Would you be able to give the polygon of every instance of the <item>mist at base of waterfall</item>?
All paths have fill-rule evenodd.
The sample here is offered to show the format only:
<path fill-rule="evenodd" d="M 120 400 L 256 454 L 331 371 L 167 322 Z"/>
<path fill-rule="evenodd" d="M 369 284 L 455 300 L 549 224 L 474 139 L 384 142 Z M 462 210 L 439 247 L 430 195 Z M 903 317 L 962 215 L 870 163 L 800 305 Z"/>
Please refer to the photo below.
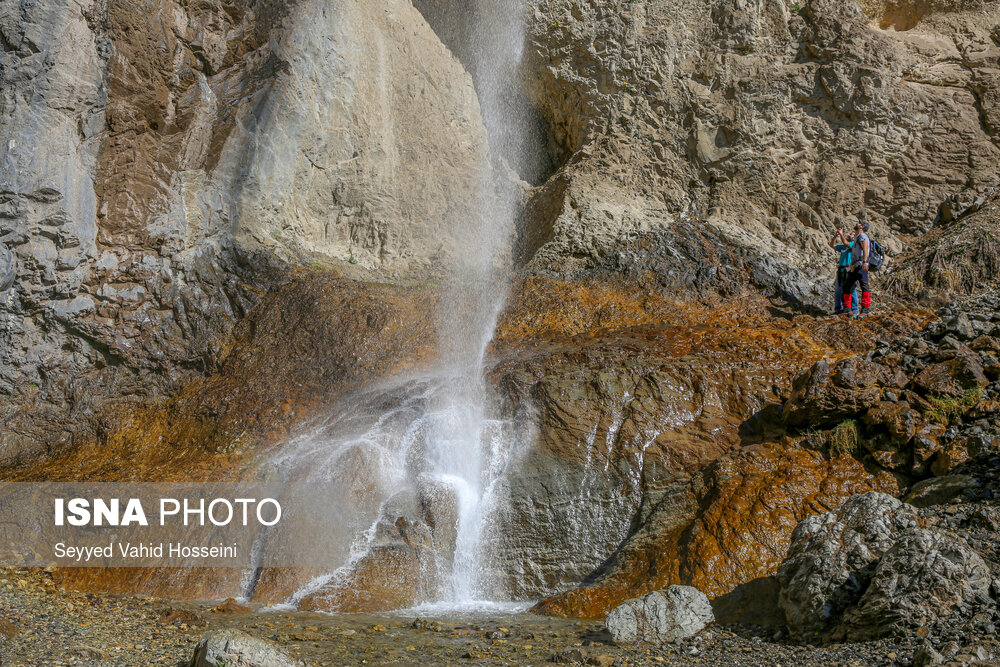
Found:
<path fill-rule="evenodd" d="M 491 529 L 497 497 L 493 491 L 518 454 L 511 421 L 494 418 L 482 384 L 464 374 L 436 373 L 395 380 L 366 390 L 348 398 L 338 408 L 287 445 L 268 462 L 268 477 L 292 487 L 316 489 L 331 509 L 328 516 L 312 518 L 302 526 L 289 526 L 281 540 L 282 548 L 295 549 L 295 542 L 314 550 L 318 548 L 344 564 L 301 585 L 285 602 L 293 608 L 305 597 L 349 580 L 352 568 L 377 545 L 385 546 L 386 530 L 405 509 L 402 503 L 415 494 L 421 499 L 423 512 L 454 519 L 453 530 L 440 531 L 444 537 L 421 556 L 428 562 L 436 589 L 428 598 L 454 608 L 487 608 L 492 600 L 504 599 L 501 574 L 492 568 L 488 554 L 481 553 L 484 532 Z M 406 519 L 418 524 L 426 519 L 418 512 Z"/>

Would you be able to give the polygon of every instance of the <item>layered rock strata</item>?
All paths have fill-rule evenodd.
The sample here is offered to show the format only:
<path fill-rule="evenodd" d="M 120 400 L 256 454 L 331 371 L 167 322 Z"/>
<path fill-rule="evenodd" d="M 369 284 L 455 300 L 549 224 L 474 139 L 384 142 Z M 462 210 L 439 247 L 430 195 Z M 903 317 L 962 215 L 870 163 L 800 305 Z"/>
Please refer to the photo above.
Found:
<path fill-rule="evenodd" d="M 285 281 L 289 263 L 302 266 L 339 261 L 378 271 L 380 278 L 433 274 L 442 257 L 456 251 L 465 221 L 479 209 L 487 142 L 470 78 L 408 1 L 399 0 L 375 12 L 361 2 L 158 2 L 153 4 L 47 1 L 27 5 L 9 0 L 0 5 L 0 35 L 4 47 L 0 70 L 0 166 L 0 407 L 9 426 L 0 437 L 2 451 L 34 453 L 92 435 L 81 422 L 101 403 L 126 395 L 155 396 L 219 367 L 234 327 L 267 290 Z"/>

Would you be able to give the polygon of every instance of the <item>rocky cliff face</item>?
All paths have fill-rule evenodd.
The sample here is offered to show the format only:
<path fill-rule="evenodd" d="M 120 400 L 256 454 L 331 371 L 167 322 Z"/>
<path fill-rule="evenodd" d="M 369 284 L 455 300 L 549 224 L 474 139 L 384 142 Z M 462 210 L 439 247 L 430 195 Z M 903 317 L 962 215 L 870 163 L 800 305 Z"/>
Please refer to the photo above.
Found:
<path fill-rule="evenodd" d="M 532 237 L 532 269 L 564 275 L 598 271 L 652 274 L 651 284 L 699 288 L 751 283 L 812 303 L 828 290 L 814 278 L 836 218 L 865 209 L 882 244 L 894 252 L 934 224 L 947 197 L 961 192 L 960 211 L 997 180 L 999 107 L 996 91 L 1000 52 L 996 3 L 855 2 L 836 0 L 788 3 L 782 1 L 652 2 L 611 3 L 552 0 L 535 5 L 529 45 L 529 90 L 552 127 L 552 140 L 567 160 L 559 174 L 534 195 L 541 214 Z"/>
<path fill-rule="evenodd" d="M 481 15 L 455 0 L 249 2 L 0 0 L 0 451 L 5 477 L 175 478 L 238 474 L 352 391 L 391 375 L 425 367 L 432 358 L 439 266 L 468 250 L 467 222 L 483 205 L 482 180 L 524 194 L 518 235 L 508 262 L 520 273 L 491 348 L 489 380 L 502 398 L 495 410 L 519 423 L 519 459 L 496 492 L 506 498 L 501 533 L 486 536 L 505 591 L 521 599 L 549 595 L 540 610 L 597 617 L 623 599 L 669 583 L 693 583 L 714 597 L 775 571 L 797 522 L 865 490 L 900 493 L 931 469 L 905 413 L 922 405 L 891 388 L 903 358 L 869 378 L 870 359 L 841 360 L 919 327 L 928 314 L 913 307 L 855 325 L 811 319 L 801 312 L 830 298 L 827 243 L 834 221 L 865 208 L 877 237 L 900 261 L 880 289 L 905 299 L 981 290 L 998 267 L 996 179 L 1000 160 L 1000 4 L 985 0 L 955 3 L 750 0 L 682 1 L 539 0 L 528 3 L 522 89 L 505 91 L 533 124 L 507 151 L 491 147 L 480 112 L 470 43 Z M 329 590 L 309 602 L 318 608 L 412 604 L 430 596 L 426 580 L 412 576 L 446 542 L 419 498 L 398 502 L 421 543 L 386 525 L 378 551 L 354 575 L 360 596 Z M 874 435 L 864 452 L 831 452 L 799 431 L 811 420 L 828 430 L 862 411 Z M 287 593 L 296 576 L 275 573 L 269 594 Z M 954 381 L 952 358 L 943 369 L 925 383 Z M 398 584 L 385 587 L 385 571 L 398 572 Z M 783 424 L 775 408 L 790 397 Z"/>
<path fill-rule="evenodd" d="M 3 46 L 1 287 L 4 291 L 2 392 L 14 402 L 46 410 L 82 409 L 95 392 L 78 389 L 81 376 L 101 397 L 174 388 L 182 377 L 216 368 L 233 325 L 292 264 L 349 260 L 385 279 L 428 274 L 462 242 L 459 230 L 475 205 L 487 143 L 467 65 L 472 23 L 483 18 L 443 0 L 395 3 L 378 13 L 358 2 L 321 3 L 74 3 L 52 0 L 26 5 L 8 0 L 0 10 Z M 862 3 L 834 0 L 809 2 L 617 3 L 552 0 L 530 6 L 522 96 L 535 108 L 538 130 L 520 176 L 537 184 L 528 192 L 518 255 L 529 271 L 556 276 L 625 275 L 652 289 L 728 293 L 755 286 L 806 302 L 819 302 L 828 289 L 815 275 L 834 218 L 866 208 L 885 247 L 896 251 L 939 219 L 954 216 L 997 180 L 998 142 L 996 3 Z M 20 422 L 3 437 L 8 451 L 74 438 L 53 417 Z"/>
<path fill-rule="evenodd" d="M 126 395 L 156 395 L 192 375 L 217 369 L 232 328 L 268 288 L 285 280 L 289 264 L 338 261 L 375 269 L 382 278 L 427 274 L 456 244 L 448 237 L 471 212 L 481 182 L 485 137 L 471 80 L 408 1 L 394 3 L 376 12 L 361 3 L 119 3 L 46 1 L 27 5 L 12 1 L 0 5 L 2 44 L 0 122 L 0 202 L 3 222 L 0 231 L 0 386 L 8 428 L 0 437 L 0 453 L 38 452 L 57 442 L 70 442 L 99 401 Z M 32 406 L 25 416 L 12 406 Z"/>

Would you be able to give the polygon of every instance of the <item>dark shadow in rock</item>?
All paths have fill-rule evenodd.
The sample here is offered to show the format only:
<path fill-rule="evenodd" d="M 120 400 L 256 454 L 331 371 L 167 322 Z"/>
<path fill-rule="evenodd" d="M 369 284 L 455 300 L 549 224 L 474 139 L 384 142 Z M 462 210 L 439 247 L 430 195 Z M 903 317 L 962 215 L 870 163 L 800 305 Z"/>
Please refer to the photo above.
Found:
<path fill-rule="evenodd" d="M 777 439 L 785 432 L 781 420 L 783 404 L 779 403 L 773 403 L 765 406 L 756 412 L 740 424 L 739 431 L 740 442 L 743 447 L 759 444 Z"/>
<path fill-rule="evenodd" d="M 603 627 L 599 629 L 590 629 L 583 633 L 580 638 L 584 641 L 589 641 L 593 643 L 597 643 L 615 646 L 615 644 L 610 633 L 607 629 Z"/>
<path fill-rule="evenodd" d="M 779 582 L 774 576 L 768 576 L 752 580 L 738 586 L 728 593 L 719 596 L 711 601 L 712 609 L 718 623 L 725 625 L 737 623 L 765 626 L 781 626 L 785 624 L 785 617 L 778 604 Z"/>
<path fill-rule="evenodd" d="M 791 310 L 781 308 L 773 305 L 770 305 L 765 308 L 773 317 L 791 321 L 798 313 Z"/>

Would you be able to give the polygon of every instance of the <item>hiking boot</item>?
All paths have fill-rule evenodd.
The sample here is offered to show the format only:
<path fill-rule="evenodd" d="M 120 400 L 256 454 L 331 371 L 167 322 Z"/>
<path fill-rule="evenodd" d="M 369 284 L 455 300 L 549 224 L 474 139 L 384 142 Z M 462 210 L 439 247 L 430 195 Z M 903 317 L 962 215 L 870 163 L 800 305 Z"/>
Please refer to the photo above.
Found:
<path fill-rule="evenodd" d="M 867 316 L 869 313 L 869 308 L 861 308 L 860 311 L 860 315 L 863 316 Z"/>

